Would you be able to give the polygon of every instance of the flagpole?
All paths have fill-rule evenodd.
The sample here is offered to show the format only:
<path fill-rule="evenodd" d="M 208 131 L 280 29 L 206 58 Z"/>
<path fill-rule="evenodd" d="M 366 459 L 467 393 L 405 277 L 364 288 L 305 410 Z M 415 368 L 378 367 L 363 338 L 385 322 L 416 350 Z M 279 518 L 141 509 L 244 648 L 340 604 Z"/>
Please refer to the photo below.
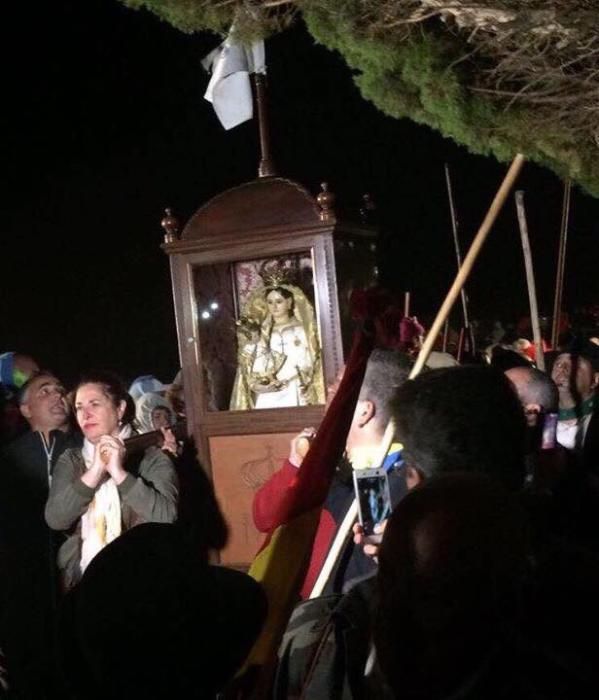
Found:
<path fill-rule="evenodd" d="M 571 189 L 571 181 L 567 180 L 564 186 L 564 192 L 562 208 L 562 215 L 556 277 L 553 316 L 553 320 L 551 341 L 552 349 L 556 348 L 558 344 L 563 290 L 565 265 L 570 203 Z"/>
<path fill-rule="evenodd" d="M 531 322 L 533 333 L 533 337 L 536 350 L 535 354 L 537 367 L 542 371 L 545 371 L 545 365 L 541 333 L 540 329 L 538 309 L 535 279 L 525 210 L 524 203 L 524 195 L 523 191 L 519 190 L 515 194 L 515 198 L 523 252 L 529 300 Z"/>
<path fill-rule="evenodd" d="M 259 177 L 267 177 L 276 175 L 274 163 L 272 159 L 269 122 L 267 106 L 266 77 L 263 73 L 253 73 L 252 78 L 255 90 L 255 98 L 258 115 L 258 122 L 261 157 L 258 171 Z"/>
<path fill-rule="evenodd" d="M 524 163 L 523 154 L 517 154 L 512 163 L 474 239 L 461 267 L 429 331 L 408 378 L 414 379 L 422 370 L 432 350 L 437 337 L 470 273 L 484 243 Z M 321 571 L 310 595 L 310 599 L 321 595 L 333 569 L 349 536 L 357 515 L 357 504 L 355 498 L 336 535 Z M 395 427 L 391 419 L 387 426 L 379 447 L 376 464 L 382 464 L 389 451 L 395 437 Z"/>

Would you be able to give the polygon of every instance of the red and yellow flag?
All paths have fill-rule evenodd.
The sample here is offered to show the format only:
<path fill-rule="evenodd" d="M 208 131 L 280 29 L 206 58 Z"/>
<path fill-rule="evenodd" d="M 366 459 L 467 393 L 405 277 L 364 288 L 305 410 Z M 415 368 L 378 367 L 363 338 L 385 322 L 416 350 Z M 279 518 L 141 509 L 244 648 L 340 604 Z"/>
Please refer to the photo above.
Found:
<path fill-rule="evenodd" d="M 342 455 L 369 356 L 374 343 L 374 334 L 358 331 L 339 387 L 323 419 L 316 436 L 293 482 L 286 492 L 274 521 L 276 525 L 267 536 L 248 573 L 263 585 L 269 601 L 269 612 L 263 631 L 246 662 L 246 668 L 268 664 L 273 658 L 306 574 L 322 506 L 329 490 L 336 467 Z"/>

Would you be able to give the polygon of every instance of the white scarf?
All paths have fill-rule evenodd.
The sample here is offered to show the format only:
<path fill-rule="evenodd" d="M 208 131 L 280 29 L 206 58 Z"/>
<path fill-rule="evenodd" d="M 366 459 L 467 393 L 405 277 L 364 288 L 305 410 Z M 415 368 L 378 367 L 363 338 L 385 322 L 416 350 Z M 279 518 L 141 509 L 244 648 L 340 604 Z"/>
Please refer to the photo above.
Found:
<path fill-rule="evenodd" d="M 109 478 L 97 488 L 93 499 L 81 519 L 81 533 L 82 541 L 80 565 L 82 574 L 93 558 L 108 544 L 121 534 L 122 529 L 120 500 L 117 485 L 113 479 Z M 96 446 L 85 438 L 82 453 L 86 469 L 90 470 L 92 464 Z M 118 437 L 123 440 L 130 436 L 132 432 L 130 425 L 126 425 L 121 430 Z"/>

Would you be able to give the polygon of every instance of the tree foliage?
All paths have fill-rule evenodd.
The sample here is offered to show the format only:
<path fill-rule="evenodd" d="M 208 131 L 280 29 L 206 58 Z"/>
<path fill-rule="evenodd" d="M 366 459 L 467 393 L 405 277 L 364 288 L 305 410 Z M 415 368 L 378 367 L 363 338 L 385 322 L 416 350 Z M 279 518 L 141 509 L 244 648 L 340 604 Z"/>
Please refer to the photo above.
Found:
<path fill-rule="evenodd" d="M 207 31 L 225 33 L 234 21 L 241 41 L 283 30 L 300 12 L 313 38 L 330 49 L 338 51 L 352 69 L 361 94 L 386 114 L 397 118 L 406 117 L 433 128 L 476 153 L 490 154 L 505 162 L 519 151 L 565 178 L 571 178 L 599 197 L 599 0 L 491 0 L 476 2 L 447 0 L 121 0 L 133 8 L 145 7 L 184 32 Z"/>

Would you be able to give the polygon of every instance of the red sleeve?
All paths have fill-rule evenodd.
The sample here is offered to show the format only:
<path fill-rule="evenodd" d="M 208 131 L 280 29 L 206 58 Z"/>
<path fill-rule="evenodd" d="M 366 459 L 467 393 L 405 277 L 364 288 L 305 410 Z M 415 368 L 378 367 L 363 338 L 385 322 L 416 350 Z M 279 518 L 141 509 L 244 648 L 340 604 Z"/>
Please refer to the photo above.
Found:
<path fill-rule="evenodd" d="M 256 528 L 263 533 L 270 532 L 280 525 L 275 519 L 287 491 L 295 481 L 299 472 L 299 468 L 295 466 L 287 459 L 281 468 L 271 476 L 269 480 L 256 492 L 253 502 L 253 518 Z"/>

